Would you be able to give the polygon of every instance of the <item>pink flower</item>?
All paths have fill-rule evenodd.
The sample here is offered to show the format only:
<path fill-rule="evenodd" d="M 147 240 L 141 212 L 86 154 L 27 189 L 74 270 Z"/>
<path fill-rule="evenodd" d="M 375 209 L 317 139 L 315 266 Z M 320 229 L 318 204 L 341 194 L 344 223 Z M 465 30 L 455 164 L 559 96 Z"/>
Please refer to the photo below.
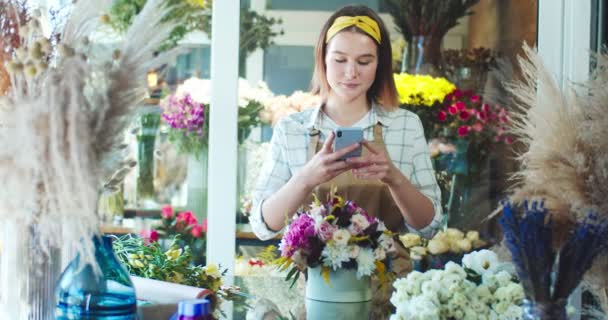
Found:
<path fill-rule="evenodd" d="M 203 226 L 199 225 L 195 225 L 190 231 L 192 236 L 196 238 L 200 238 L 203 233 Z"/>
<path fill-rule="evenodd" d="M 481 132 L 483 129 L 483 124 L 479 122 L 476 122 L 471 128 L 473 131 L 477 132 Z"/>
<path fill-rule="evenodd" d="M 448 112 L 452 115 L 453 115 L 457 114 L 458 110 L 459 109 L 455 106 L 457 105 L 450 105 L 452 106 L 448 107 Z"/>
<path fill-rule="evenodd" d="M 506 136 L 508 137 L 505 137 L 504 142 L 509 145 L 510 145 L 514 142 L 512 137 L 510 136 Z"/>
<path fill-rule="evenodd" d="M 462 110 L 459 114 L 459 118 L 463 120 L 464 121 L 465 121 L 470 117 L 470 113 L 466 110 Z"/>
<path fill-rule="evenodd" d="M 458 101 L 456 104 L 456 106 L 458 110 L 462 110 L 466 109 L 466 105 L 461 101 Z"/>
<path fill-rule="evenodd" d="M 207 218 L 205 218 L 202 223 L 203 232 L 206 233 L 208 229 L 207 224 Z"/>
<path fill-rule="evenodd" d="M 472 95 L 470 99 L 472 103 L 478 103 L 480 101 L 480 97 L 476 95 Z"/>
<path fill-rule="evenodd" d="M 196 218 L 193 214 L 192 211 L 187 211 L 178 214 L 177 219 L 178 222 L 183 222 L 187 224 L 185 225 L 192 225 L 197 223 L 197 219 Z"/>
<path fill-rule="evenodd" d="M 487 112 L 483 111 L 477 113 L 477 117 L 480 121 L 484 122 L 488 120 L 488 116 Z"/>
<path fill-rule="evenodd" d="M 458 135 L 461 137 L 463 137 L 467 135 L 469 131 L 469 127 L 464 125 L 458 128 Z"/>
<path fill-rule="evenodd" d="M 334 231 L 335 232 L 337 228 L 337 227 L 326 221 L 322 221 L 318 226 L 317 233 L 319 237 L 322 241 L 326 241 L 330 239 L 332 239 Z"/>
<path fill-rule="evenodd" d="M 173 218 L 173 209 L 170 205 L 166 205 L 161 208 L 161 217 L 168 220 Z"/>
<path fill-rule="evenodd" d="M 437 120 L 442 122 L 447 120 L 447 115 L 445 111 L 440 111 L 437 116 Z"/>

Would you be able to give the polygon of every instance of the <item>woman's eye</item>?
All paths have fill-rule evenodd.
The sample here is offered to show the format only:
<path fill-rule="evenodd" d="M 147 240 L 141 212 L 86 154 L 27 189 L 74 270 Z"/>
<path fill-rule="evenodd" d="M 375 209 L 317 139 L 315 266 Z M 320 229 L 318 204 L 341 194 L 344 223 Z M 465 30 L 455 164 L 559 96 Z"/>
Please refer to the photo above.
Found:
<path fill-rule="evenodd" d="M 361 65 L 365 66 L 366 65 L 370 64 L 372 62 L 368 61 L 359 61 L 358 63 Z"/>
<path fill-rule="evenodd" d="M 347 61 L 344 59 L 335 59 L 335 62 L 339 63 L 343 63 Z"/>

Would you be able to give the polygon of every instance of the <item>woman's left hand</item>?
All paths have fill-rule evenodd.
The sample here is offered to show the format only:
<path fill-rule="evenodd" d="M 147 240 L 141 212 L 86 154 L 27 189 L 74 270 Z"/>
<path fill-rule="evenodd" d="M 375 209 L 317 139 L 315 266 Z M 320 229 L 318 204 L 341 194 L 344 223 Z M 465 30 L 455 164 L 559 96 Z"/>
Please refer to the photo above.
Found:
<path fill-rule="evenodd" d="M 362 144 L 365 148 L 369 150 L 369 154 L 359 157 L 346 159 L 347 162 L 355 165 L 357 169 L 352 169 L 354 176 L 359 179 L 372 180 L 378 179 L 388 185 L 395 185 L 399 180 L 398 178 L 402 176 L 401 172 L 396 167 L 386 152 L 371 145 L 368 141 L 364 140 Z"/>

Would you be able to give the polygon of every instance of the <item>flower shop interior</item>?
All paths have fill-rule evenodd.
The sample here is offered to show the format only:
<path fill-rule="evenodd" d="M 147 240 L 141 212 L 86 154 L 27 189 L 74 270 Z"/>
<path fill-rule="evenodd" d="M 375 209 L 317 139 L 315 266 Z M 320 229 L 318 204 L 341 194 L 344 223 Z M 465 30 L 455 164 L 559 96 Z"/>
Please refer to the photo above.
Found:
<path fill-rule="evenodd" d="M 0 222 L 0 319 L 547 319 L 608 319 L 608 162 L 604 150 L 608 150 L 608 56 L 602 51 L 608 43 L 608 1 L 604 0 L 125 0 L 0 0 Z M 377 213 L 367 212 L 336 188 L 299 209 L 282 231 L 260 240 L 255 229 L 259 191 L 276 156 L 275 126 L 294 114 L 318 107 L 324 99 L 311 91 L 317 41 L 323 26 L 336 10 L 348 5 L 363 5 L 378 13 L 390 35 L 392 71 L 400 106 L 420 119 L 440 196 L 441 219 L 432 233 L 388 230 Z"/>

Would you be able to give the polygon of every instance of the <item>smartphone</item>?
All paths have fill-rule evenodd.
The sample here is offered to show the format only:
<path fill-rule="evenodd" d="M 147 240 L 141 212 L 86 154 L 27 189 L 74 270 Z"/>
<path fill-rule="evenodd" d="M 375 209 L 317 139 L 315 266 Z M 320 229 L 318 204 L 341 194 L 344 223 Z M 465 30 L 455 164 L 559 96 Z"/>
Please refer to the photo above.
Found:
<path fill-rule="evenodd" d="M 363 132 L 362 128 L 354 127 L 339 127 L 334 130 L 335 135 L 333 147 L 334 152 L 349 146 L 353 144 L 363 142 Z M 349 158 L 361 156 L 362 152 L 362 147 L 360 144 L 359 147 L 340 158 L 340 160 L 345 160 Z"/>

